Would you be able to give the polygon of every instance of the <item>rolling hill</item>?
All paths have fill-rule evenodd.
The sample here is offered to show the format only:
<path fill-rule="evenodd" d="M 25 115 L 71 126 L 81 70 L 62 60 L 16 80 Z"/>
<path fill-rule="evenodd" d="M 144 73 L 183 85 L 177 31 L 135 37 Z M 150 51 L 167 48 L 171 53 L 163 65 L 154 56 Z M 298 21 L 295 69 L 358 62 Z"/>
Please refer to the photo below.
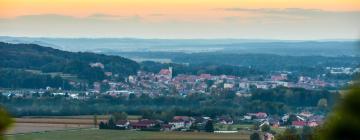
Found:
<path fill-rule="evenodd" d="M 105 77 L 105 72 L 111 73 L 114 78 L 118 78 L 120 80 L 127 76 L 131 74 L 135 74 L 139 68 L 139 64 L 131 60 L 118 56 L 111 56 L 105 55 L 86 52 L 69 52 L 42 46 L 34 44 L 13 44 L 0 42 L 0 68 L 4 71 L 5 70 L 9 71 L 9 69 L 25 70 L 20 73 L 28 72 L 29 70 L 36 71 L 40 71 L 40 73 L 58 73 L 75 75 L 80 79 L 90 81 L 102 81 Z"/>

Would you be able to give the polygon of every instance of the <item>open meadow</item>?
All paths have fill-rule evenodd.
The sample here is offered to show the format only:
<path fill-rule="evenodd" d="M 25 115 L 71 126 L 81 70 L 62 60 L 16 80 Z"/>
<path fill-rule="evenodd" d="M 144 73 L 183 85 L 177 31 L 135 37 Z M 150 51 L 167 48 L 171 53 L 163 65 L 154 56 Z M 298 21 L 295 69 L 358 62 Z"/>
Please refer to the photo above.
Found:
<path fill-rule="evenodd" d="M 111 140 L 179 140 L 245 140 L 249 139 L 249 133 L 245 131 L 244 132 L 228 134 L 221 134 L 198 132 L 153 132 L 137 131 L 107 130 L 100 130 L 94 127 L 94 120 L 93 116 L 53 116 L 35 117 L 27 116 L 29 117 L 15 118 L 16 123 L 14 125 L 11 130 L 6 133 L 6 139 L 9 140 L 104 140 L 102 139 Z M 109 116 L 97 116 L 97 124 L 101 121 L 106 121 Z M 130 120 L 135 120 L 139 118 L 139 116 L 129 116 Z"/>
<path fill-rule="evenodd" d="M 15 123 L 10 130 L 5 133 L 9 135 L 16 134 L 22 134 L 26 133 L 43 132 L 61 130 L 65 130 L 84 129 L 93 128 L 95 127 L 94 122 L 94 116 L 90 115 L 84 115 L 80 116 L 40 116 L 42 117 L 34 116 L 30 116 L 19 118 L 15 118 Z M 105 122 L 109 119 L 109 115 L 100 115 L 98 116 L 97 117 L 97 126 L 101 121 Z M 135 120 L 139 118 L 139 116 L 131 116 L 131 115 L 127 117 L 131 120 Z"/>
<path fill-rule="evenodd" d="M 155 132 L 133 131 L 109 130 L 87 129 L 78 129 L 76 130 L 54 131 L 48 132 L 36 133 L 32 133 L 17 135 L 10 135 L 6 137 L 9 140 L 249 140 L 249 134 L 245 133 L 220 134 L 200 132 Z"/>

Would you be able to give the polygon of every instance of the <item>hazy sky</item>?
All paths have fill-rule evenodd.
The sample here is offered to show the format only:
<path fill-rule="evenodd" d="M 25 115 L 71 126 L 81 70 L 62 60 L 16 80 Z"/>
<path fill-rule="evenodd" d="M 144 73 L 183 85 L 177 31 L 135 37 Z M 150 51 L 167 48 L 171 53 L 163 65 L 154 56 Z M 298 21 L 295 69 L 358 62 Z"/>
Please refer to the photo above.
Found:
<path fill-rule="evenodd" d="M 0 36 L 31 36 L 54 37 L 126 37 L 149 38 L 245 38 L 278 39 L 351 39 L 359 37 L 360 33 L 360 0 L 0 0 Z"/>

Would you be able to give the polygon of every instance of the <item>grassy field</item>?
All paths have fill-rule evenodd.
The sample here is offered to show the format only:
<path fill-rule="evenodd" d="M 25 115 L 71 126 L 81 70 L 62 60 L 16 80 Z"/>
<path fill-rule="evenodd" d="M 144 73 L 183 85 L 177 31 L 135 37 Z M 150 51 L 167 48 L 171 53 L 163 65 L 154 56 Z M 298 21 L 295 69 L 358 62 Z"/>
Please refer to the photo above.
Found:
<path fill-rule="evenodd" d="M 21 118 L 26 119 L 37 119 L 41 118 L 46 119 L 93 119 L 94 115 L 80 115 L 78 116 L 26 116 Z M 96 115 L 98 119 L 108 120 L 110 116 L 111 115 Z M 141 118 L 141 116 L 133 115 L 129 115 L 127 116 L 129 120 L 136 120 L 140 118 Z"/>
<path fill-rule="evenodd" d="M 20 134 L 29 133 L 40 132 L 44 132 L 60 130 L 79 129 L 90 128 L 94 128 L 94 125 L 80 124 L 55 124 L 37 123 L 15 123 L 13 127 L 5 133 L 8 134 Z"/>
<path fill-rule="evenodd" d="M 215 127 L 215 129 L 223 131 L 229 131 L 244 130 L 249 130 L 253 128 L 253 125 L 245 124 L 238 124 L 230 125 L 216 124 Z"/>
<path fill-rule="evenodd" d="M 19 118 L 15 118 L 15 122 L 16 122 L 12 128 L 8 131 L 7 130 L 6 134 L 20 134 L 25 133 L 44 132 L 58 130 L 80 129 L 89 128 L 93 128 L 94 126 L 94 122 L 93 117 L 95 116 L 89 115 L 84 115 L 82 116 L 43 116 L 39 117 L 35 116 L 30 116 Z M 109 116 L 107 115 L 100 115 L 96 117 L 98 118 L 97 123 L 99 123 L 102 121 L 106 122 L 109 118 Z M 129 116 L 127 117 L 131 120 L 136 120 L 141 117 L 139 116 Z"/>
<path fill-rule="evenodd" d="M 220 134 L 197 132 L 155 132 L 133 131 L 107 130 L 99 130 L 94 128 L 93 121 L 93 116 L 49 116 L 39 117 L 27 116 L 29 117 L 15 118 L 16 122 L 14 126 L 11 130 L 6 133 L 7 140 L 104 140 L 102 139 L 109 140 L 245 140 L 249 139 L 249 132 L 243 131 L 240 133 L 224 134 Z M 102 116 L 98 116 L 98 123 L 102 120 L 107 120 L 109 116 L 104 115 Z M 244 125 L 236 125 L 230 129 L 246 128 L 250 126 Z M 135 120 L 139 118 L 139 116 L 129 116 L 129 120 Z M 231 126 L 224 126 L 222 127 L 227 129 Z"/>
<path fill-rule="evenodd" d="M 89 129 L 81 129 L 79 130 L 74 130 L 56 131 L 37 133 L 32 133 L 17 135 L 6 136 L 7 140 L 249 140 L 249 134 L 245 133 L 220 134 L 198 132 L 155 132 L 133 131 L 107 130 Z"/>

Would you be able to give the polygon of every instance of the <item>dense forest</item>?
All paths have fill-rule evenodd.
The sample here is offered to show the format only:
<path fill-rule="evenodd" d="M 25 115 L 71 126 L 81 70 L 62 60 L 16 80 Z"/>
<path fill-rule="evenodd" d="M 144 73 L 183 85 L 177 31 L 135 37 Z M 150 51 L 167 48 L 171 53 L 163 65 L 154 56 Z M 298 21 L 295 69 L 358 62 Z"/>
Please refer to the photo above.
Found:
<path fill-rule="evenodd" d="M 34 94 L 29 98 L 21 98 L 0 96 L 0 101 L 14 116 L 35 115 L 74 115 L 97 114 L 109 114 L 115 112 L 126 112 L 129 114 L 150 116 L 155 117 L 164 112 L 171 112 L 175 115 L 208 116 L 218 116 L 223 115 L 238 116 L 248 112 L 254 112 L 263 111 L 275 115 L 281 115 L 293 111 L 299 108 L 306 108 L 322 112 L 330 110 L 340 95 L 337 93 L 330 93 L 326 91 L 313 91 L 302 89 L 297 89 L 280 87 L 275 89 L 263 90 L 256 90 L 252 91 L 253 97 L 237 97 L 234 92 L 228 91 L 214 92 L 211 96 L 204 94 L 193 94 L 185 97 L 179 96 L 167 96 L 151 97 L 145 94 L 138 96 L 131 94 L 128 96 L 115 97 L 108 95 L 96 96 L 85 99 L 69 99 L 69 97 L 59 96 L 55 96 L 45 93 L 40 96 L 39 94 Z"/>
<path fill-rule="evenodd" d="M 239 54 L 235 52 L 231 53 L 231 52 L 226 53 L 220 52 L 212 52 L 192 53 L 170 52 L 114 52 L 103 52 L 106 54 L 119 55 L 130 58 L 139 58 L 162 59 L 169 59 L 175 63 L 200 64 L 204 63 L 223 64 L 235 65 L 240 66 L 250 66 L 258 68 L 269 67 L 268 69 L 275 70 L 288 68 L 295 67 L 314 67 L 318 66 L 327 67 L 353 67 L 359 64 L 360 56 L 334 56 L 334 57 L 314 55 L 308 56 L 284 55 L 268 54 L 260 54 L 262 53 L 254 54 Z"/>
<path fill-rule="evenodd" d="M 173 67 L 175 76 L 179 74 L 197 75 L 202 74 L 223 75 L 245 76 L 253 76 L 267 74 L 263 71 L 260 71 L 256 69 L 247 67 L 229 65 L 213 64 L 208 63 L 198 64 L 193 64 L 187 65 L 183 64 L 171 63 L 161 63 L 150 61 L 145 61 L 140 63 L 141 69 L 145 71 L 156 73 L 160 71 L 162 69 L 170 67 Z"/>
<path fill-rule="evenodd" d="M 58 72 L 66 74 L 71 74 L 76 76 L 81 79 L 86 80 L 90 82 L 103 80 L 105 76 L 104 72 L 110 72 L 118 78 L 118 80 L 123 80 L 123 77 L 126 77 L 131 74 L 135 74 L 138 70 L 140 68 L 139 64 L 131 60 L 117 56 L 110 56 L 99 54 L 84 52 L 68 52 L 46 47 L 41 46 L 33 44 L 15 44 L 1 43 L 0 41 L 0 69 L 1 67 L 3 72 L 5 68 L 17 69 L 26 70 L 37 70 L 46 73 Z M 9 78 L 1 78 L 2 81 L 0 83 L 6 83 L 11 82 L 5 80 L 13 80 L 17 79 L 21 75 L 28 75 L 20 71 L 11 72 L 13 77 L 6 76 Z M 91 66 L 92 63 L 98 63 L 102 65 L 97 67 Z M 22 84 L 14 85 L 12 87 L 28 87 L 27 85 L 25 86 L 21 86 Z M 45 82 L 40 79 L 47 79 L 42 76 L 40 76 L 36 79 Z M 25 78 L 30 78 L 36 76 L 33 74 Z M 47 78 L 48 82 L 55 78 Z M 33 88 L 37 88 L 39 86 L 29 86 L 29 87 Z M 46 84 L 51 85 L 51 82 Z"/>
<path fill-rule="evenodd" d="M 266 74 L 273 71 L 290 71 L 295 76 L 303 75 L 304 76 L 316 77 L 323 74 L 328 74 L 327 67 L 347 67 L 354 68 L 359 67 L 359 63 L 360 57 L 352 56 L 338 56 L 334 57 L 320 56 L 295 56 L 287 55 L 289 56 L 270 54 L 244 54 L 215 52 L 193 53 L 167 52 L 108 52 L 105 54 L 119 55 L 130 58 L 157 59 L 167 59 L 171 60 L 171 63 L 187 65 L 188 71 L 185 72 L 181 70 L 179 73 L 196 73 L 202 73 L 206 72 L 215 74 L 220 73 L 240 76 L 244 74 Z M 327 75 L 327 78 L 339 80 L 347 80 L 352 79 L 352 75 Z M 155 68 L 153 63 L 141 63 L 146 69 Z"/>
<path fill-rule="evenodd" d="M 71 87 L 68 82 L 59 76 L 55 76 L 53 77 L 49 75 L 42 75 L 36 74 L 22 70 L 14 69 L 0 69 L 0 87 L 11 88 L 20 88 L 39 89 L 43 89 L 47 87 L 47 86 L 52 87 L 61 87 L 64 89 L 70 89 Z"/>

